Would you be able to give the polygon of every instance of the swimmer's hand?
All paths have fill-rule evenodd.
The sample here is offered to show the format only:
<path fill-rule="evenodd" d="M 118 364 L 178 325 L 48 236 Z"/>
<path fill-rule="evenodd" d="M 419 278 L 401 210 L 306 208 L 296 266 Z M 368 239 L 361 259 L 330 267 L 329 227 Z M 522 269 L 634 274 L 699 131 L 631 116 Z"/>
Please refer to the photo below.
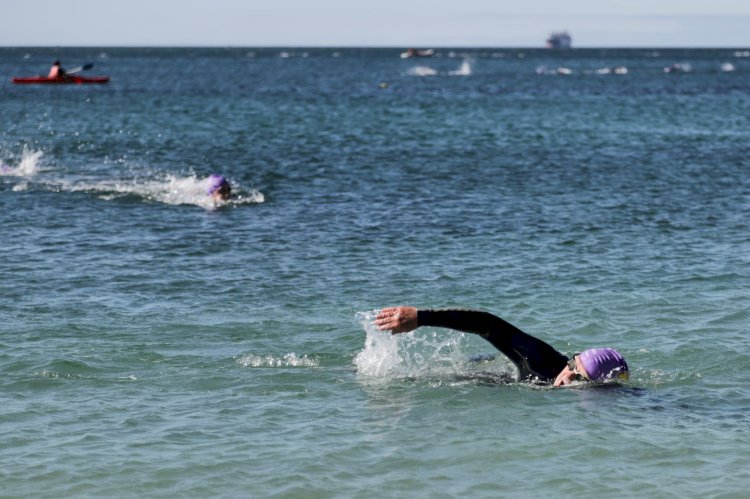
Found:
<path fill-rule="evenodd" d="M 412 331 L 418 327 L 418 321 L 417 308 L 406 306 L 400 306 L 396 307 L 389 307 L 381 309 L 378 313 L 374 322 L 380 331 L 390 330 L 392 334 L 406 333 Z"/>

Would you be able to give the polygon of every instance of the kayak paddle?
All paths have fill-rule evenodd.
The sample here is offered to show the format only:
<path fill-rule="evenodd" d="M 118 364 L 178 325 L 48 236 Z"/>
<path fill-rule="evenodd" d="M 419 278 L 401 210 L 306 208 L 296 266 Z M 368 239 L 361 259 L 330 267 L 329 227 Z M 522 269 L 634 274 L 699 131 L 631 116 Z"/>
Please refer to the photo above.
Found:
<path fill-rule="evenodd" d="M 66 71 L 66 74 L 72 74 L 91 69 L 94 65 L 91 63 L 71 69 L 72 70 Z"/>

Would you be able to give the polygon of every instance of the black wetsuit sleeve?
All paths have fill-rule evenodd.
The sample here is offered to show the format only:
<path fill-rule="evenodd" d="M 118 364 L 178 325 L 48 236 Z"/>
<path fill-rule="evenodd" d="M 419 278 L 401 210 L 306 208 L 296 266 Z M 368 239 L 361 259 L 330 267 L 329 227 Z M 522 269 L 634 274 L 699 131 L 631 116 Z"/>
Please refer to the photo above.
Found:
<path fill-rule="evenodd" d="M 443 327 L 469 333 L 477 334 L 489 342 L 511 360 L 519 370 L 519 379 L 525 381 L 537 379 L 544 382 L 552 382 L 567 364 L 567 357 L 545 342 L 525 333 L 499 317 L 483 311 L 463 309 L 425 309 L 418 311 L 418 326 L 428 326 Z"/>

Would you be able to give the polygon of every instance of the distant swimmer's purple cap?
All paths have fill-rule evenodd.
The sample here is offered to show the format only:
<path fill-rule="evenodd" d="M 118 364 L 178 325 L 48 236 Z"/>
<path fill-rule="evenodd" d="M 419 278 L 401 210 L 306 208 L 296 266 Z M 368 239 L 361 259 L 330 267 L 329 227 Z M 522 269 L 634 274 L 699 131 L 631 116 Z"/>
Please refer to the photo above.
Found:
<path fill-rule="evenodd" d="M 207 192 L 210 196 L 219 189 L 224 186 L 229 186 L 229 183 L 226 178 L 221 175 L 214 174 L 208 177 Z"/>
<path fill-rule="evenodd" d="M 616 379 L 627 380 L 629 377 L 629 372 L 627 364 L 622 355 L 617 351 L 611 348 L 596 348 L 583 351 L 578 356 L 588 376 L 591 381 L 603 381 L 611 379 Z"/>

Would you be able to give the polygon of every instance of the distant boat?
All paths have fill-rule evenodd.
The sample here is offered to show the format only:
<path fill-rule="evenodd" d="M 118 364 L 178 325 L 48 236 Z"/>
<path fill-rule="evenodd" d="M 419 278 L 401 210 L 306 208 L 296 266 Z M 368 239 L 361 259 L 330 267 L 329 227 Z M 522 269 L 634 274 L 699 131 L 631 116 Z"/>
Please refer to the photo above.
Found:
<path fill-rule="evenodd" d="M 571 48 L 572 40 L 570 34 L 566 31 L 561 31 L 559 32 L 554 32 L 550 35 L 546 41 L 546 47 L 554 49 L 566 49 Z"/>
<path fill-rule="evenodd" d="M 408 58 L 419 57 L 430 57 L 435 54 L 433 49 L 420 50 L 412 48 L 408 48 L 405 52 L 401 53 L 400 57 L 404 59 Z"/>

